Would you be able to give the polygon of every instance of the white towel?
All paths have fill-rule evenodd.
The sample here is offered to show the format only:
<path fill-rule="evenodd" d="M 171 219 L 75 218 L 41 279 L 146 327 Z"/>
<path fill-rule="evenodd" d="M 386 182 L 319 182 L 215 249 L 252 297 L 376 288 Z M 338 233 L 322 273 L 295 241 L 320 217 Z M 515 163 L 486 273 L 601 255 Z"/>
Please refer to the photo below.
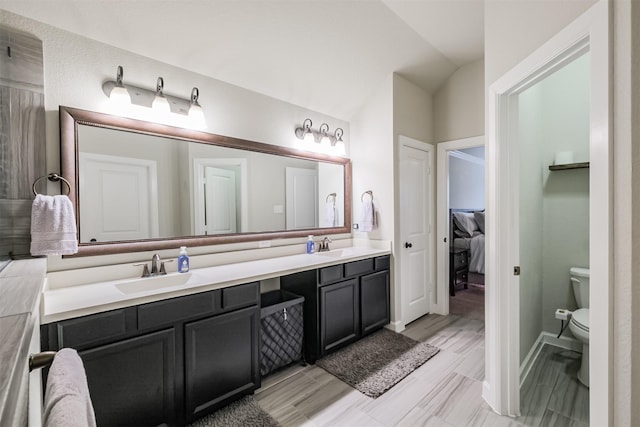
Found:
<path fill-rule="evenodd" d="M 37 195 L 34 200 L 32 205 L 31 222 L 31 244 L 30 251 L 32 255 L 68 255 L 77 253 L 78 249 L 76 222 L 73 206 L 69 198 L 64 195 L 49 196 L 45 195 Z"/>
<path fill-rule="evenodd" d="M 359 227 L 359 231 L 368 232 L 373 231 L 377 227 L 375 213 L 375 209 L 373 201 L 370 200 L 362 202 L 362 214 L 360 223 Z"/>
<path fill-rule="evenodd" d="M 75 349 L 65 348 L 56 353 L 48 374 L 44 402 L 44 427 L 96 427 L 95 414 L 90 397 L 83 363 Z"/>
<path fill-rule="evenodd" d="M 326 203 L 325 208 L 325 215 L 323 225 L 325 227 L 338 227 L 338 212 L 334 202 L 332 201 Z"/>

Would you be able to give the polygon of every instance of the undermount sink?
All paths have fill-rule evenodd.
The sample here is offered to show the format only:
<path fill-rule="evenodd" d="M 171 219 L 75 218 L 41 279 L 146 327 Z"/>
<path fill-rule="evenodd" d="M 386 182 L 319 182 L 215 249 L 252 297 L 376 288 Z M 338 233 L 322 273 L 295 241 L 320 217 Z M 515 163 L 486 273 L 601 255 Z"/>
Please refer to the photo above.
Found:
<path fill-rule="evenodd" d="M 161 289 L 164 288 L 178 286 L 186 284 L 191 276 L 191 273 L 173 273 L 175 274 L 162 275 L 150 277 L 134 279 L 120 282 L 114 285 L 116 288 L 125 294 L 130 294 Z"/>

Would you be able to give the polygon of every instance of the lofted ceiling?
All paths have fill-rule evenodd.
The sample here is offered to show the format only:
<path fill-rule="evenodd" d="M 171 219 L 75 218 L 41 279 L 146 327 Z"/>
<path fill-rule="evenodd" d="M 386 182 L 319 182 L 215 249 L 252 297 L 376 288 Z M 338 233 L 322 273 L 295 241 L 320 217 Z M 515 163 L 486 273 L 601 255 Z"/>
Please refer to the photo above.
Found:
<path fill-rule="evenodd" d="M 432 93 L 459 67 L 483 57 L 484 30 L 483 21 L 483 0 L 170 0 L 0 0 L 0 8 L 148 57 L 348 121 L 393 71 Z"/>

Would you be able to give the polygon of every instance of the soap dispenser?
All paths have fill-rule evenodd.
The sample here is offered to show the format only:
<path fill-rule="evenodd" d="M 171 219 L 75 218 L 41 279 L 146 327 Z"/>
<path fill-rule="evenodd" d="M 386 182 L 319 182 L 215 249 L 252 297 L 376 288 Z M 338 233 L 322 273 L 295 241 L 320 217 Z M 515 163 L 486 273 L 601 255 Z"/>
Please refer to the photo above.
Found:
<path fill-rule="evenodd" d="M 186 246 L 182 246 L 179 253 L 178 260 L 178 271 L 181 273 L 185 273 L 189 271 L 189 257 L 187 253 Z"/>
<path fill-rule="evenodd" d="M 315 251 L 315 243 L 313 240 L 313 235 L 309 235 L 308 238 L 308 240 L 306 246 L 306 250 L 307 254 L 313 254 Z"/>

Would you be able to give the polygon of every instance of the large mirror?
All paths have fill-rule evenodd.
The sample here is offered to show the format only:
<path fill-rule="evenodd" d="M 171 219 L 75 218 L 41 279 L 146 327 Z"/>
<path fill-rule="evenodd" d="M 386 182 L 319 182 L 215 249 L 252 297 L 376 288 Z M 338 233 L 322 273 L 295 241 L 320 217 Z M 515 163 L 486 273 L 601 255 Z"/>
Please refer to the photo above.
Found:
<path fill-rule="evenodd" d="M 66 107 L 60 108 L 62 175 L 71 183 L 70 197 L 76 209 L 79 239 L 79 255 L 91 255 L 172 248 L 182 245 L 195 246 L 263 240 L 350 232 L 351 206 L 351 165 L 348 159 L 298 150 Z"/>

